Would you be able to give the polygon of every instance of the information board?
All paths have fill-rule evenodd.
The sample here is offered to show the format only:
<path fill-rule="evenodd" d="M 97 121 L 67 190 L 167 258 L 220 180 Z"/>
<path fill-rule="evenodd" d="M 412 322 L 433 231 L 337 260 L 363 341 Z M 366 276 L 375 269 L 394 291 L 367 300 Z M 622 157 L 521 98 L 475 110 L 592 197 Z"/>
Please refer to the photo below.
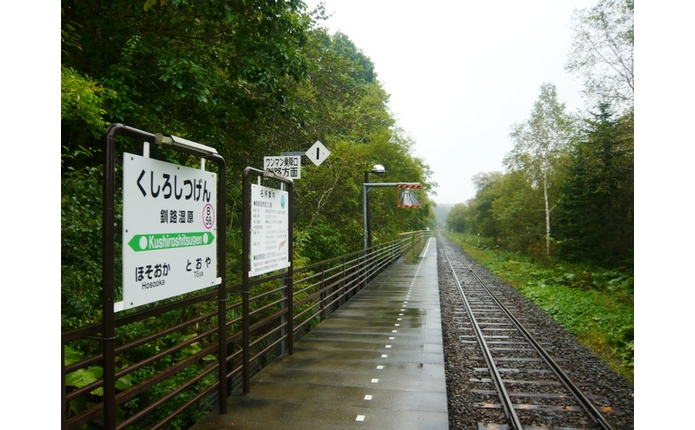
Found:
<path fill-rule="evenodd" d="M 249 276 L 256 276 L 273 271 L 286 268 L 290 266 L 288 239 L 289 227 L 288 192 L 251 183 L 251 230 L 250 269 Z"/>
<path fill-rule="evenodd" d="M 124 152 L 123 173 L 123 307 L 118 310 L 127 309 L 219 284 L 221 280 L 217 276 L 217 225 L 216 220 L 217 174 L 148 158 Z"/>

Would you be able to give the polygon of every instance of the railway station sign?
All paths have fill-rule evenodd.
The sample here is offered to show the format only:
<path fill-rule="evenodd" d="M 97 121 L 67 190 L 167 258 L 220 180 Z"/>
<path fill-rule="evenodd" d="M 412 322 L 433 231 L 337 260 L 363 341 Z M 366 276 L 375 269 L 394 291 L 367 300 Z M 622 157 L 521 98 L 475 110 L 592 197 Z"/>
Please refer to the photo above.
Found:
<path fill-rule="evenodd" d="M 165 162 L 124 152 L 123 169 L 123 238 L 122 244 L 123 268 L 123 306 L 121 310 L 131 308 L 220 284 L 221 279 L 217 277 L 217 224 L 216 220 L 217 180 L 216 173 Z"/>
<path fill-rule="evenodd" d="M 301 179 L 301 156 L 294 155 L 296 156 L 282 155 L 284 156 L 264 156 L 264 170 L 268 170 L 274 173 L 279 174 L 292 179 Z"/>
<path fill-rule="evenodd" d="M 277 270 L 284 269 L 290 266 L 289 250 L 288 241 L 292 239 L 289 236 L 289 212 L 288 208 L 289 198 L 288 192 L 251 183 L 251 212 L 250 267 L 249 276 L 253 277 Z"/>

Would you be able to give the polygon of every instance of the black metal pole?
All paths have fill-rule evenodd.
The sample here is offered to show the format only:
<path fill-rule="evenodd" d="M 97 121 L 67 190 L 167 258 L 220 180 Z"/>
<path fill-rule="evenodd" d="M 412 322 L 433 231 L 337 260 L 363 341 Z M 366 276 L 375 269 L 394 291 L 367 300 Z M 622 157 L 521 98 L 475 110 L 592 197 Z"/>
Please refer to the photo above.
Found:
<path fill-rule="evenodd" d="M 250 310 L 249 298 L 250 244 L 251 225 L 250 214 L 251 209 L 250 204 L 250 194 L 249 173 L 254 169 L 247 167 L 244 171 L 243 175 L 242 196 L 243 200 L 242 223 L 242 310 L 242 359 L 243 393 L 246 394 L 250 393 L 249 344 L 250 337 L 249 330 L 250 318 L 249 314 Z"/>
<path fill-rule="evenodd" d="M 221 280 L 218 290 L 218 343 L 219 347 L 218 366 L 218 378 L 219 414 L 227 414 L 227 404 L 226 400 L 227 392 L 227 347 L 226 324 L 226 164 L 224 158 L 218 155 L 213 155 L 208 158 L 217 163 L 219 172 L 218 201 L 218 235 L 219 239 L 217 252 L 218 270 Z"/>
<path fill-rule="evenodd" d="M 364 195 L 365 213 L 365 221 L 366 233 L 365 231 L 366 239 L 366 248 L 370 248 L 372 246 L 371 231 L 370 211 L 369 204 L 369 187 L 365 185 L 364 188 L 365 197 Z M 369 183 L 369 171 L 364 171 L 364 184 Z"/>
<path fill-rule="evenodd" d="M 107 131 L 104 170 L 103 217 L 103 236 L 102 240 L 103 248 L 102 274 L 103 294 L 102 313 L 103 317 L 103 356 L 104 428 L 108 430 L 115 430 L 115 347 L 113 341 L 115 333 L 114 290 L 115 292 L 114 279 L 114 236 L 115 230 L 114 226 L 115 172 L 115 136 L 124 126 L 120 124 L 112 124 Z"/>
<path fill-rule="evenodd" d="M 104 175 L 102 224 L 102 243 L 103 247 L 102 262 L 102 318 L 103 330 L 102 334 L 103 352 L 104 429 L 115 430 L 116 426 L 115 375 L 115 314 L 114 305 L 115 285 L 114 270 L 115 253 L 114 249 L 115 231 L 115 137 L 120 134 L 150 142 L 154 142 L 154 134 L 116 123 L 108 128 L 105 136 Z"/>
<path fill-rule="evenodd" d="M 288 195 L 288 256 L 290 263 L 288 271 L 288 284 L 287 282 L 288 292 L 287 296 L 288 304 L 288 317 L 287 321 L 288 327 L 288 355 L 294 355 L 294 303 L 293 290 L 294 286 L 293 281 L 293 207 L 293 184 L 287 181 Z"/>

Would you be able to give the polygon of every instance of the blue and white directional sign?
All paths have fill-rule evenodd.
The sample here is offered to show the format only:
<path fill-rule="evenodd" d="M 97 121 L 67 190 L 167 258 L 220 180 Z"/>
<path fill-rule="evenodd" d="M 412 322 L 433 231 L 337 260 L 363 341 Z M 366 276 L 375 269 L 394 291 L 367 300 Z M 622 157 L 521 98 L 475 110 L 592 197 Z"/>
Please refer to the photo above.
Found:
<path fill-rule="evenodd" d="M 289 223 L 288 192 L 251 183 L 251 216 L 250 277 L 256 276 L 273 271 L 290 267 L 289 248 Z"/>
<path fill-rule="evenodd" d="M 222 280 L 217 277 L 217 226 L 216 221 L 217 177 L 215 173 L 125 153 L 123 165 L 123 306 L 117 310 L 127 309 L 219 284 Z"/>

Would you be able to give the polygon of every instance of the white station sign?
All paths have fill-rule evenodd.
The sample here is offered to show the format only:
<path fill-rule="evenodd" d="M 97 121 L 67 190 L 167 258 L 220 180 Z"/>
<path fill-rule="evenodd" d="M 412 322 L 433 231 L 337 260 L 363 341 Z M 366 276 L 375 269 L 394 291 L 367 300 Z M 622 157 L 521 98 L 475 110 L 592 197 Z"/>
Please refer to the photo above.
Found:
<path fill-rule="evenodd" d="M 264 170 L 268 170 L 274 173 L 279 174 L 292 179 L 301 179 L 301 156 L 264 156 Z"/>
<path fill-rule="evenodd" d="M 289 250 L 289 227 L 288 192 L 251 183 L 251 216 L 250 277 L 256 276 L 273 271 L 290 267 Z"/>
<path fill-rule="evenodd" d="M 216 221 L 217 177 L 215 173 L 125 153 L 123 165 L 123 306 L 120 310 L 127 309 L 219 284 L 222 280 L 217 277 L 217 226 Z"/>

